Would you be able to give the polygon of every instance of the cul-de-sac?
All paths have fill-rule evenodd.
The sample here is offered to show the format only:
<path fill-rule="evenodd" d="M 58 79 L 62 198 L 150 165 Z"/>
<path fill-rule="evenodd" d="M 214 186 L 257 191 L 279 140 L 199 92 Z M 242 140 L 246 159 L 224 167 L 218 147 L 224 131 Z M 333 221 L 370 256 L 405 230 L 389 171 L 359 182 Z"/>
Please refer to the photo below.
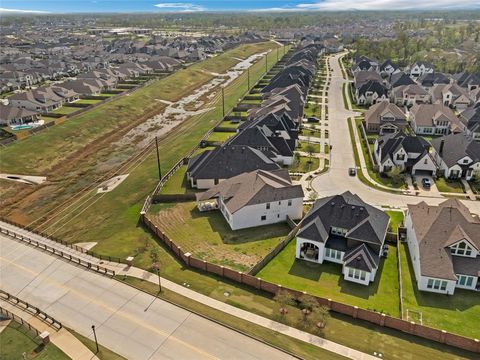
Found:
<path fill-rule="evenodd" d="M 210 359 L 235 360 L 276 359 L 443 359 L 480 359 L 480 7 L 476 2 L 443 0 L 433 4 L 391 0 L 358 3 L 348 0 L 214 2 L 96 1 L 88 2 L 3 0 L 0 15 L 0 359 L 85 360 Z"/>

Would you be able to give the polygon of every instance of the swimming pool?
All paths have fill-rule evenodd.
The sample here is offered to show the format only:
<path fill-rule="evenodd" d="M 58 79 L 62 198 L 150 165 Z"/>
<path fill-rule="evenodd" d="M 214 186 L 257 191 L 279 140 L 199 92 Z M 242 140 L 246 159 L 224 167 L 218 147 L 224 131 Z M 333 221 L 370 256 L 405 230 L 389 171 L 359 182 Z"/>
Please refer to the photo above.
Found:
<path fill-rule="evenodd" d="M 17 125 L 12 127 L 12 130 L 16 131 L 20 130 L 29 129 L 33 128 L 33 126 L 29 125 Z"/>

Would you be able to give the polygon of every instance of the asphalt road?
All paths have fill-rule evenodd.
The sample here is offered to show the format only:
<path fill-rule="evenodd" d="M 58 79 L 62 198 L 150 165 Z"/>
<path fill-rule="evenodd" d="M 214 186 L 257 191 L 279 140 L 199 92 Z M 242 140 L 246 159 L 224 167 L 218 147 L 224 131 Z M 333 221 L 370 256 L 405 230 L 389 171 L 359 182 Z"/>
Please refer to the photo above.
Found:
<path fill-rule="evenodd" d="M 356 194 L 366 202 L 372 205 L 379 207 L 385 205 L 401 208 L 406 208 L 407 204 L 414 204 L 424 201 L 432 205 L 437 205 L 447 199 L 421 196 L 413 196 L 390 193 L 374 189 L 364 184 L 356 177 L 352 177 L 348 175 L 348 169 L 355 166 L 354 154 L 350 139 L 347 118 L 355 116 L 356 112 L 345 109 L 342 94 L 342 86 L 347 81 L 343 79 L 338 60 L 342 55 L 338 54 L 329 58 L 330 65 L 332 69 L 331 76 L 331 82 L 328 94 L 329 124 L 329 140 L 332 147 L 330 162 L 330 168 L 328 172 L 313 179 L 311 186 L 317 192 L 319 197 L 330 196 L 340 194 L 346 191 L 350 191 Z M 473 213 L 480 214 L 480 201 L 461 200 Z"/>
<path fill-rule="evenodd" d="M 99 342 L 108 348 L 129 359 L 293 359 L 286 354 L 257 341 L 163 301 L 109 278 L 91 272 L 0 234 L 0 288 L 38 307 L 60 321 L 64 325 L 93 340 L 91 326 L 95 325 Z"/>

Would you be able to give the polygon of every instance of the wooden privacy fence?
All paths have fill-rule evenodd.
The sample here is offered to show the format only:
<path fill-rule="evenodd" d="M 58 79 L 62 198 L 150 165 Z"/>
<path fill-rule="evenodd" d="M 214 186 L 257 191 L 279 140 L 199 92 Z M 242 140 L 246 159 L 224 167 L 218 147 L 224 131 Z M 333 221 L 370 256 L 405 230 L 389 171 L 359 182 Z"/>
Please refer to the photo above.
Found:
<path fill-rule="evenodd" d="M 62 324 L 54 318 L 38 308 L 22 300 L 17 297 L 6 292 L 0 289 L 0 298 L 9 303 L 17 307 L 23 311 L 27 312 L 39 319 L 58 331 L 62 328 Z M 23 325 L 23 319 L 22 322 Z"/>
<path fill-rule="evenodd" d="M 360 319 L 377 325 L 386 327 L 455 347 L 470 351 L 480 353 L 480 340 L 469 338 L 426 326 L 418 324 L 397 318 L 381 313 L 345 304 L 321 297 L 315 296 L 319 304 L 328 306 L 332 311 L 349 316 L 356 319 Z M 249 274 L 234 270 L 193 257 L 190 253 L 184 253 L 181 248 L 153 223 L 146 214 L 142 216 L 142 223 L 160 240 L 187 266 L 220 276 L 233 281 L 250 286 L 258 290 L 264 291 L 273 295 L 282 289 L 289 291 L 295 297 L 300 296 L 303 292 L 283 287 L 280 285 L 269 282 Z"/>
<path fill-rule="evenodd" d="M 21 241 L 38 248 L 49 252 L 55 255 L 91 270 L 106 276 L 115 276 L 115 271 L 99 265 L 94 264 L 86 260 L 72 255 L 64 252 L 55 248 L 20 234 L 4 228 L 0 226 L 0 232 L 8 236 Z"/>

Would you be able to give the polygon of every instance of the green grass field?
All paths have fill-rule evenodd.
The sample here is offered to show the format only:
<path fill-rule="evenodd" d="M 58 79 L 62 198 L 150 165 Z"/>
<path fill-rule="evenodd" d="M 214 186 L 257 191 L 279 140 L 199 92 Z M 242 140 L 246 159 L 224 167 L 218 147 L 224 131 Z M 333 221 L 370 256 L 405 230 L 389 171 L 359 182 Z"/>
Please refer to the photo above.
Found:
<path fill-rule="evenodd" d="M 192 188 L 188 185 L 186 175 L 187 165 L 182 165 L 166 183 L 162 188 L 160 192 L 162 194 L 183 194 L 191 192 L 196 192 L 200 190 Z M 204 151 L 206 149 L 201 149 Z"/>
<path fill-rule="evenodd" d="M 319 166 L 319 159 L 315 157 L 310 158 L 304 156 L 300 156 L 294 160 L 293 164 L 288 167 L 289 172 L 299 172 L 304 173 L 316 170 Z"/>
<path fill-rule="evenodd" d="M 154 110 L 159 111 L 166 106 L 156 100 L 160 99 L 170 101 L 176 101 L 213 78 L 215 76 L 205 71 L 212 68 L 216 72 L 222 72 L 238 62 L 234 57 L 247 56 L 279 46 L 271 41 L 263 43 L 242 45 L 215 57 L 193 65 L 145 86 L 126 96 L 121 96 L 73 118 L 60 126 L 55 126 L 44 132 L 17 142 L 6 148 L 0 150 L 0 171 L 5 172 L 18 173 L 41 174 L 64 159 L 65 155 L 84 148 L 89 143 L 112 131 L 119 129 L 136 120 L 143 114 Z M 264 72 L 261 61 L 250 72 L 252 83 Z M 238 93 L 243 93 L 246 87 L 242 82 L 242 88 L 238 88 Z M 273 62 L 275 57 L 271 56 L 270 66 Z"/>
<path fill-rule="evenodd" d="M 93 99 L 81 99 L 77 101 L 74 103 L 83 104 L 90 104 L 88 105 L 100 103 L 103 100 Z"/>
<path fill-rule="evenodd" d="M 74 107 L 70 107 L 67 105 L 65 105 L 51 112 L 57 114 L 62 114 L 67 115 L 80 110 L 83 108 Z"/>
<path fill-rule="evenodd" d="M 19 324 L 13 321 L 11 321 L 9 325 L 0 333 L 0 359 L 10 360 L 17 359 L 23 359 L 22 354 L 26 354 L 26 359 L 47 360 L 67 360 L 70 358 L 54 345 L 51 343 L 45 346 L 44 346 L 36 335 Z"/>
<path fill-rule="evenodd" d="M 443 295 L 418 291 L 413 268 L 410 259 L 407 245 L 402 243 L 400 249 L 402 276 L 404 310 L 405 314 L 407 309 L 422 313 L 423 320 L 423 324 L 472 338 L 480 338 L 480 328 L 478 325 L 478 319 L 480 319 L 480 300 L 478 294 L 473 291 L 459 289 L 455 289 L 454 295 Z"/>
<path fill-rule="evenodd" d="M 401 211 L 395 211 L 390 210 L 385 212 L 390 218 L 389 231 L 396 233 L 398 228 L 398 227 L 403 225 L 404 217 L 404 213 Z"/>
<path fill-rule="evenodd" d="M 306 141 L 299 141 L 299 145 L 296 150 L 298 151 L 307 152 L 308 152 L 308 150 L 312 151 L 312 153 L 319 153 L 320 151 L 320 144 L 312 143 L 310 143 Z"/>
<path fill-rule="evenodd" d="M 342 269 L 341 265 L 328 262 L 318 264 L 295 259 L 295 238 L 272 260 L 255 276 L 257 276 L 268 281 L 311 294 L 372 310 L 379 311 L 394 316 L 399 316 L 398 273 L 397 269 L 396 250 L 395 246 L 390 246 L 388 257 L 382 259 L 374 282 L 367 286 L 362 285 L 343 280 Z"/>
<path fill-rule="evenodd" d="M 232 231 L 220 211 L 200 212 L 197 208 L 195 202 L 177 203 L 176 205 L 152 214 L 154 223 L 181 247 L 183 252 L 190 252 L 195 257 L 242 271 L 246 271 L 256 264 L 259 260 L 274 248 L 289 232 L 290 228 L 284 223 Z"/>
<path fill-rule="evenodd" d="M 464 193 L 463 187 L 461 182 L 458 180 L 447 180 L 442 177 L 440 177 L 435 180 L 435 183 L 438 189 L 438 191 L 442 192 L 463 193 Z"/>
<path fill-rule="evenodd" d="M 233 132 L 213 132 L 208 138 L 207 140 L 210 141 L 219 142 L 223 142 L 227 140 L 231 137 L 237 133 Z"/>

